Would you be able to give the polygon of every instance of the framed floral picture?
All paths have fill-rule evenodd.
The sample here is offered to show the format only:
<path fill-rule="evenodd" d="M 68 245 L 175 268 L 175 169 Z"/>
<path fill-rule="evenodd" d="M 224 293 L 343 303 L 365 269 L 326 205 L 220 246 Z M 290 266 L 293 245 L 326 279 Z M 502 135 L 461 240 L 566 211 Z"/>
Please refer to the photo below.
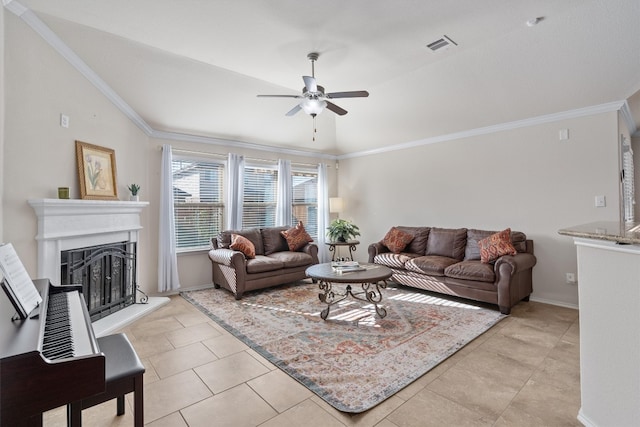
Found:
<path fill-rule="evenodd" d="M 80 141 L 76 141 L 76 155 L 81 199 L 110 200 L 118 200 L 117 189 L 116 172 L 115 151 L 111 149 L 94 145 Z"/>

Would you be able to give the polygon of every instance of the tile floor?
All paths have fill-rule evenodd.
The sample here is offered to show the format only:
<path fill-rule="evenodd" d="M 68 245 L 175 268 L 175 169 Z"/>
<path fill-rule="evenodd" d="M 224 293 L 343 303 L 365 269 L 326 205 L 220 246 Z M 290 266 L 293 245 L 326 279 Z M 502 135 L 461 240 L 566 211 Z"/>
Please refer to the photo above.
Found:
<path fill-rule="evenodd" d="M 386 427 L 421 426 L 581 426 L 576 417 L 580 407 L 578 314 L 576 310 L 532 302 L 520 303 L 507 318 L 428 373 L 381 404 L 362 414 L 350 415 L 337 411 L 220 327 L 179 296 L 173 296 L 170 303 L 130 325 L 124 329 L 146 366 L 144 398 L 146 425 L 154 427 L 241 426 L 371 426 Z M 127 395 L 127 414 L 116 417 L 115 400 L 84 411 L 83 418 L 85 426 L 132 426 L 131 395 Z M 65 411 L 60 408 L 44 414 L 45 427 L 66 425 Z"/>

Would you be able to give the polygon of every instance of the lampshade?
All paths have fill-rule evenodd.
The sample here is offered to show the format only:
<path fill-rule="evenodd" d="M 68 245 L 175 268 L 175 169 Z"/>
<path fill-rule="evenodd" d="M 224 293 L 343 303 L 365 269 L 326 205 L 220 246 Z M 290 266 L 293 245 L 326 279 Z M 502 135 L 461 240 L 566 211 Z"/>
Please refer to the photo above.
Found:
<path fill-rule="evenodd" d="M 323 111 L 327 104 L 325 100 L 314 98 L 305 98 L 300 104 L 300 106 L 306 114 L 315 115 L 319 114 Z"/>
<path fill-rule="evenodd" d="M 341 197 L 333 197 L 329 199 L 329 209 L 330 213 L 338 213 L 342 212 L 344 207 L 343 200 Z"/>

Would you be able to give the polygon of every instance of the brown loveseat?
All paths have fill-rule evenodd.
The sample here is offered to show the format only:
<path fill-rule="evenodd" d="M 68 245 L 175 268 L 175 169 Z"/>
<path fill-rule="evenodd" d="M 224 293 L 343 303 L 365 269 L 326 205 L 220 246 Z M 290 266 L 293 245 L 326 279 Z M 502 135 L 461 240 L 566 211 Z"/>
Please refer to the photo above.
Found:
<path fill-rule="evenodd" d="M 212 239 L 212 249 L 207 253 L 212 263 L 214 288 L 222 287 L 232 292 L 236 299 L 241 299 L 244 292 L 288 283 L 306 278 L 305 270 L 309 266 L 318 263 L 318 246 L 313 243 L 307 243 L 296 251 L 290 251 L 287 241 L 280 232 L 290 229 L 286 227 L 272 227 L 260 229 L 230 230 L 221 232 L 218 236 Z M 249 258 L 242 251 L 230 249 L 232 234 L 236 234 L 244 237 L 252 243 L 255 249 L 255 258 Z"/>
<path fill-rule="evenodd" d="M 479 245 L 480 241 L 497 232 L 464 228 L 456 229 L 400 226 L 396 228 L 413 236 L 405 248 L 397 253 L 390 251 L 384 243 L 385 239 L 369 246 L 369 262 L 384 265 L 392 269 L 394 281 L 404 285 L 497 305 L 503 314 L 509 314 L 512 307 L 522 300 L 528 301 L 532 288 L 532 269 L 536 262 L 536 258 L 533 254 L 533 241 L 526 238 L 524 232 L 511 232 L 511 242 L 517 253 L 513 255 L 504 255 L 489 263 L 482 262 Z"/>

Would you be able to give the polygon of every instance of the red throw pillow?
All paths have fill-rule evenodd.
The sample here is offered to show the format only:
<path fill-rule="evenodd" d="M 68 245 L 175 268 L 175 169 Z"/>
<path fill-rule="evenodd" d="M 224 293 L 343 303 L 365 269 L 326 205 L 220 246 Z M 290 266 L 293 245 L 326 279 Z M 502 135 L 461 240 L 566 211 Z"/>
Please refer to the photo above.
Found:
<path fill-rule="evenodd" d="M 296 226 L 285 231 L 282 231 L 281 234 L 286 240 L 290 251 L 297 251 L 302 248 L 308 243 L 313 241 L 313 240 L 306 231 L 303 225 L 302 220 Z"/>
<path fill-rule="evenodd" d="M 385 236 L 382 243 L 393 253 L 399 253 L 413 240 L 414 236 L 393 226 Z"/>
<path fill-rule="evenodd" d="M 232 234 L 231 244 L 230 244 L 229 248 L 233 250 L 241 251 L 247 258 L 255 258 L 255 246 L 251 241 L 244 237 L 236 234 Z"/>
<path fill-rule="evenodd" d="M 479 241 L 478 244 L 480 250 L 481 260 L 482 263 L 488 263 L 495 260 L 504 255 L 515 255 L 517 252 L 511 241 L 511 232 L 510 227 L 500 232 L 491 235 L 486 238 Z"/>

